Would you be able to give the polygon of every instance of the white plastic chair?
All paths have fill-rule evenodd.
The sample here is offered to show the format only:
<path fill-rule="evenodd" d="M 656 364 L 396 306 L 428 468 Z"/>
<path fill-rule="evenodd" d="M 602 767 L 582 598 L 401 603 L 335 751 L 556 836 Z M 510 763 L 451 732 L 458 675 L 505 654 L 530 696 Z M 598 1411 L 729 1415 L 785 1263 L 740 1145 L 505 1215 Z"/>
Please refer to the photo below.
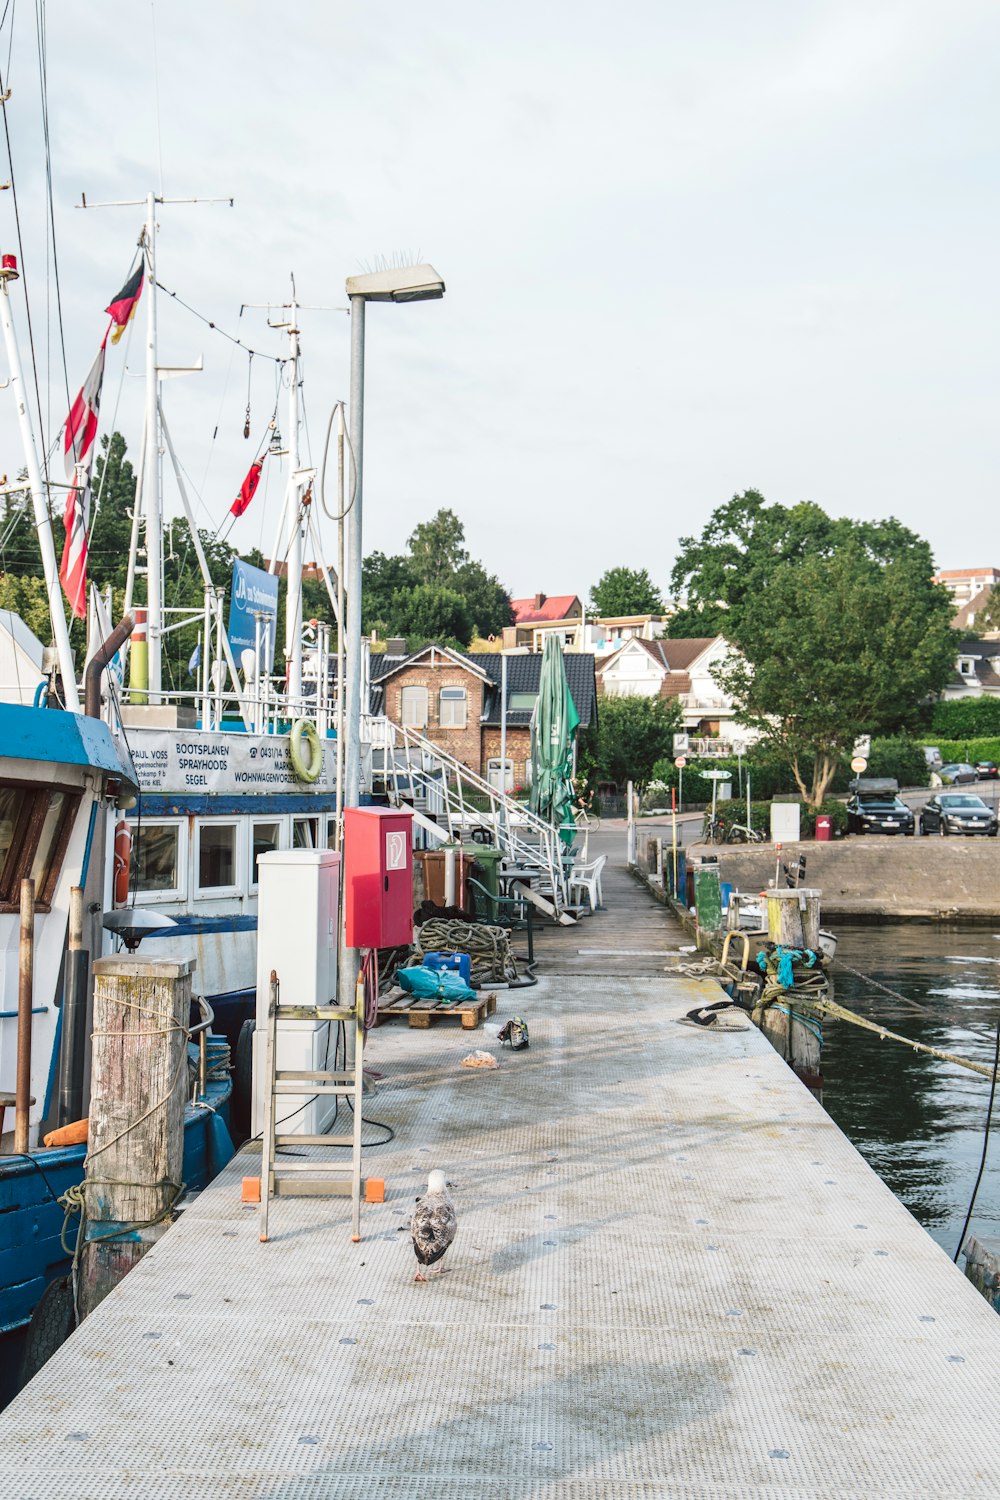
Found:
<path fill-rule="evenodd" d="M 572 901 L 577 892 L 586 894 L 591 913 L 603 905 L 601 883 L 601 875 L 608 858 L 607 854 L 602 854 L 592 862 L 574 868 L 570 877 L 570 897 Z"/>

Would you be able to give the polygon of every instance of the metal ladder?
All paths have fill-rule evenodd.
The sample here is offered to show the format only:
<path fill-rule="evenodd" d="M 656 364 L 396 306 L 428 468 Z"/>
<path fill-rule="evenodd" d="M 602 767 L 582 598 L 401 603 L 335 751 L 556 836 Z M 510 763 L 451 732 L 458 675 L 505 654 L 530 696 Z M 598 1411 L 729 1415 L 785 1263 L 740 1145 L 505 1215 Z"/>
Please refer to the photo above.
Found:
<path fill-rule="evenodd" d="M 272 1196 L 352 1196 L 352 1242 L 359 1243 L 362 1182 L 362 1095 L 364 1091 L 362 1015 L 358 1007 L 348 1013 L 334 1006 L 281 1005 L 278 974 L 272 969 L 265 1046 L 262 1155 L 260 1190 L 260 1242 L 267 1243 L 269 1202 Z M 355 1026 L 354 1069 L 330 1070 L 286 1070 L 277 1068 L 277 1022 L 318 1019 L 344 1023 L 346 1040 L 348 1026 Z M 352 1129 L 349 1135 L 280 1133 L 285 1117 L 278 1119 L 278 1100 L 285 1094 L 336 1095 L 347 1100 L 352 1110 Z M 292 1146 L 352 1147 L 351 1161 L 277 1161 L 278 1150 Z"/>

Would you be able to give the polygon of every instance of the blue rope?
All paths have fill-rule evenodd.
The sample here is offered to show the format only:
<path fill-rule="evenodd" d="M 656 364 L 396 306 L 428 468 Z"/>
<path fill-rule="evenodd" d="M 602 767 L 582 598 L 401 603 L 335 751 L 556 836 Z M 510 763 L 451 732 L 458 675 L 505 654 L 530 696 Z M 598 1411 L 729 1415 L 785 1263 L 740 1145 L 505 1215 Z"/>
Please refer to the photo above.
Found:
<path fill-rule="evenodd" d="M 818 954 L 812 950 L 802 950 L 787 948 L 779 944 L 774 947 L 772 955 L 777 961 L 777 975 L 779 983 L 783 989 L 792 989 L 794 985 L 794 971 L 793 967 L 795 962 L 804 962 L 807 967 L 813 967 L 817 961 Z M 762 949 L 757 956 L 757 964 L 760 971 L 765 974 L 768 969 L 768 953 Z"/>

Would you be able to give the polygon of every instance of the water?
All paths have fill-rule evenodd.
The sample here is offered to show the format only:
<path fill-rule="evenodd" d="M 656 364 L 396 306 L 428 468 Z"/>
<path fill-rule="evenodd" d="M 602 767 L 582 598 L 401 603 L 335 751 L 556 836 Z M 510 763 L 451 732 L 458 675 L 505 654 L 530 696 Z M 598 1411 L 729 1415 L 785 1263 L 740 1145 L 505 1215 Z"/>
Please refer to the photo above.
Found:
<path fill-rule="evenodd" d="M 869 1163 L 927 1231 L 953 1256 L 956 1250 L 981 1159 L 990 1089 L 990 1079 L 909 1049 L 844 1022 L 824 1022 L 823 1105 Z M 1000 935 L 987 928 L 934 927 L 918 924 L 855 926 L 837 924 L 838 958 L 919 1004 L 920 1010 L 888 998 L 848 973 L 835 970 L 837 1002 L 906 1036 L 993 1067 L 1000 1008 Z M 986 1165 L 969 1229 L 985 1234 L 1000 1235 L 1000 1090 L 998 1086 Z"/>

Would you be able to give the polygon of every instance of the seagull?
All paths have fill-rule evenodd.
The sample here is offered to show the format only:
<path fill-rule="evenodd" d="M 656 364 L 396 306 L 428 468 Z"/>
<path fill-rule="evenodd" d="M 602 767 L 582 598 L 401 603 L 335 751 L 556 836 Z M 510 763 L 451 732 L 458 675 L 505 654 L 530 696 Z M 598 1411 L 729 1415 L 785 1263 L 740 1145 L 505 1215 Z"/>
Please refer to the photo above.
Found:
<path fill-rule="evenodd" d="M 414 1280 L 420 1282 L 428 1280 L 422 1269 L 442 1259 L 455 1237 L 457 1226 L 457 1219 L 454 1204 L 447 1191 L 448 1185 L 444 1171 L 434 1170 L 429 1173 L 427 1191 L 417 1202 L 410 1224 L 413 1245 L 418 1267 Z"/>

